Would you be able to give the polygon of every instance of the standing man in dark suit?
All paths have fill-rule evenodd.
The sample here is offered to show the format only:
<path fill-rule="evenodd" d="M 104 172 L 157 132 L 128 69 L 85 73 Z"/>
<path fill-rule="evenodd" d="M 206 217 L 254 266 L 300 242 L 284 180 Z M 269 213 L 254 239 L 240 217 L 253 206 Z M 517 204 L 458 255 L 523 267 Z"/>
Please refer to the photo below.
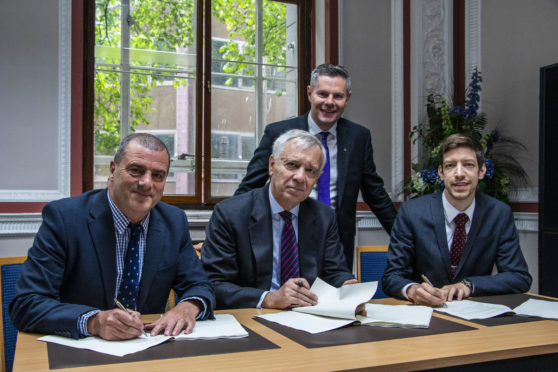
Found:
<path fill-rule="evenodd" d="M 395 209 L 390 198 L 383 187 L 383 181 L 377 173 L 374 162 L 370 131 L 366 128 L 341 117 L 345 107 L 351 97 L 350 78 L 347 70 L 340 66 L 324 64 L 315 68 L 312 72 L 307 94 L 311 107 L 310 112 L 299 117 L 267 125 L 262 138 L 248 166 L 246 175 L 236 191 L 236 195 L 264 186 L 268 179 L 267 164 L 273 143 L 279 135 L 291 129 L 299 129 L 308 131 L 322 141 L 327 151 L 325 169 L 309 196 L 329 205 L 335 210 L 342 244 L 349 269 L 353 267 L 354 243 L 356 228 L 356 207 L 359 189 L 364 200 L 378 218 L 386 231 L 390 233 L 396 214 Z"/>
<path fill-rule="evenodd" d="M 525 260 L 520 249 L 518 235 L 510 207 L 500 201 L 482 193 L 476 193 L 477 182 L 484 177 L 486 170 L 482 148 L 478 142 L 466 135 L 454 134 L 445 139 L 440 146 L 438 156 L 438 173 L 445 185 L 443 193 L 433 194 L 410 200 L 402 205 L 392 230 L 387 266 L 381 283 L 386 294 L 396 297 L 407 298 L 415 303 L 431 306 L 439 306 L 455 298 L 460 300 L 473 295 L 477 296 L 524 292 L 530 288 L 531 280 Z M 430 283 L 422 283 L 421 274 L 429 278 Z M 491 275 L 494 265 L 499 273 Z"/>
<path fill-rule="evenodd" d="M 49 203 L 42 209 L 43 222 L 29 252 L 16 288 L 16 295 L 10 306 L 10 317 L 16 328 L 23 331 L 58 335 L 75 338 L 96 335 L 108 340 L 129 339 L 141 335 L 144 327 L 139 317 L 140 313 L 164 313 L 170 289 L 174 289 L 181 302 L 148 327 L 152 334 L 176 335 L 184 329 L 187 334 L 192 331 L 196 320 L 211 317 L 214 304 L 214 292 L 192 246 L 184 211 L 160 202 L 169 168 L 169 154 L 164 144 L 157 138 L 148 134 L 133 134 L 123 139 L 110 166 L 108 189 L 94 190 L 75 197 Z M 128 308 L 127 312 L 116 308 L 116 298 Z"/>
<path fill-rule="evenodd" d="M 206 238 L 203 245 L 202 262 L 216 290 L 217 307 L 226 308 L 258 307 L 283 309 L 292 307 L 313 305 L 317 303 L 317 296 L 310 292 L 310 285 L 318 276 L 336 287 L 357 282 L 346 267 L 334 213 L 329 207 L 308 197 L 324 166 L 325 152 L 318 139 L 306 131 L 291 130 L 278 137 L 273 146 L 273 152 L 268 161 L 270 180 L 269 185 L 223 201 L 216 205 L 206 231 Z"/>

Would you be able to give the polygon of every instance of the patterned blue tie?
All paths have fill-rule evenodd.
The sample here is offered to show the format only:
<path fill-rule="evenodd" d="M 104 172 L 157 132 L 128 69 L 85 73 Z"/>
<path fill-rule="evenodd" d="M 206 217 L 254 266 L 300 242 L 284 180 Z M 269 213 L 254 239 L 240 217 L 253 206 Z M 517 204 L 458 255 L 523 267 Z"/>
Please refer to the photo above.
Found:
<path fill-rule="evenodd" d="M 119 301 L 128 309 L 136 310 L 139 285 L 139 243 L 143 225 L 130 223 L 129 227 L 131 231 L 130 238 L 124 261 L 124 267 L 118 295 Z"/>
<path fill-rule="evenodd" d="M 284 221 L 281 237 L 281 286 L 289 279 L 299 277 L 298 245 L 296 235 L 292 223 L 292 214 L 288 211 L 283 211 L 279 213 Z"/>
<path fill-rule="evenodd" d="M 331 205 L 330 192 L 330 160 L 329 149 L 327 145 L 327 137 L 330 132 L 321 132 L 321 141 L 326 151 L 326 159 L 323 171 L 319 179 L 318 184 L 318 200 L 328 205 Z"/>

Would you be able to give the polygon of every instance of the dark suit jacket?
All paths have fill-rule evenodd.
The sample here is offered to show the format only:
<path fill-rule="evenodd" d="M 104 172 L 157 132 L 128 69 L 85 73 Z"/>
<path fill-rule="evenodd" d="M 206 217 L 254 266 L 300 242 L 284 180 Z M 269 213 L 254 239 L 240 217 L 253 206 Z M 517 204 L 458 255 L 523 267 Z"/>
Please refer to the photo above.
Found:
<path fill-rule="evenodd" d="M 362 126 L 340 117 L 337 124 L 337 145 L 338 149 L 337 164 L 338 171 L 336 212 L 340 235 L 348 265 L 352 269 L 354 245 L 354 240 L 356 229 L 356 204 L 360 188 L 363 199 L 378 218 L 385 230 L 390 233 L 396 215 L 396 211 L 389 196 L 383 186 L 383 181 L 377 173 L 373 158 L 373 152 L 370 131 Z M 246 175 L 236 191 L 235 195 L 264 186 L 268 179 L 268 161 L 272 151 L 273 142 L 283 133 L 292 129 L 308 130 L 308 113 L 299 117 L 267 125 L 262 138 L 248 166 Z"/>
<path fill-rule="evenodd" d="M 269 290 L 272 282 L 273 238 L 271 212 L 268 193 L 269 185 L 218 203 L 215 207 L 210 221 L 206 229 L 206 238 L 203 246 L 202 261 L 210 279 L 215 287 L 218 308 L 233 308 L 256 307 L 263 292 Z M 337 287 L 342 285 L 344 281 L 355 278 L 345 265 L 342 248 L 339 239 L 334 213 L 328 206 L 312 199 L 307 199 L 300 204 L 298 223 L 298 240 L 300 275 L 308 280 L 310 284 L 318 277 Z"/>
<path fill-rule="evenodd" d="M 476 194 L 475 208 L 463 255 L 457 269 L 455 279 L 451 278 L 449 249 L 445 227 L 445 220 L 441 192 L 410 200 L 401 206 L 392 231 L 387 264 L 382 281 L 384 292 L 390 296 L 401 297 L 401 289 L 410 282 L 422 282 L 420 275 L 425 274 L 435 287 L 440 287 L 466 279 L 473 283 L 475 296 L 524 292 L 530 289 L 531 280 L 526 263 L 519 246 L 518 234 L 510 207 L 494 198 L 480 193 Z M 499 272 L 491 276 L 494 264 Z"/>
<path fill-rule="evenodd" d="M 88 192 L 76 197 L 64 199 L 47 204 L 42 211 L 43 222 L 23 266 L 21 276 L 17 284 L 15 297 L 9 307 L 11 320 L 17 329 L 24 331 L 58 335 L 79 338 L 77 322 L 81 315 L 95 309 L 105 310 L 114 308 L 114 298 L 116 283 L 116 239 L 112 213 L 108 201 L 106 188 Z M 214 291 L 192 247 L 184 211 L 160 202 L 151 211 L 137 309 L 142 313 L 160 313 L 164 312 L 170 289 L 174 289 L 181 298 L 196 296 L 204 299 L 209 308 L 205 316 L 211 316 L 214 303 Z"/>

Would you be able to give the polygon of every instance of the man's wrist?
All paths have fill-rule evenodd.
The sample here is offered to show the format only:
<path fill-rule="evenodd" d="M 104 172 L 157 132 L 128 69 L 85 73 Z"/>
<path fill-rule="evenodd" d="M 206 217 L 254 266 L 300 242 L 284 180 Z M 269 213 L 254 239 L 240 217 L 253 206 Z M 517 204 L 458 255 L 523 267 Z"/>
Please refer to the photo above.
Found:
<path fill-rule="evenodd" d="M 467 279 L 464 279 L 460 282 L 464 285 L 469 289 L 469 296 L 472 296 L 474 291 L 474 286 L 472 282 Z"/>

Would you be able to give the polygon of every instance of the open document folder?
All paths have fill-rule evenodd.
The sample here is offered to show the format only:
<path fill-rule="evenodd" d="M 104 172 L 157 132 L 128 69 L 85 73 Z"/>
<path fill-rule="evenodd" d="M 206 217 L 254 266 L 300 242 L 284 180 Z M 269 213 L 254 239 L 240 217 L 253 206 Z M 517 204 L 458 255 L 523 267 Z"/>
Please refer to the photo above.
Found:
<path fill-rule="evenodd" d="M 76 348 L 92 350 L 98 352 L 118 356 L 122 356 L 144 350 L 164 342 L 171 339 L 178 340 L 192 340 L 226 338 L 238 338 L 247 337 L 248 333 L 238 322 L 232 314 L 216 314 L 214 320 L 209 320 L 197 321 L 194 329 L 191 334 L 186 334 L 182 333 L 177 336 L 163 336 L 165 335 L 152 336 L 146 334 L 135 339 L 120 341 L 110 341 L 104 340 L 98 337 L 88 337 L 76 340 L 69 338 L 57 336 L 45 336 L 38 339 L 41 341 L 50 342 Z"/>
<path fill-rule="evenodd" d="M 258 317 L 286 326 L 314 334 L 342 327 L 351 323 L 380 326 L 428 328 L 432 314 L 432 308 L 420 306 L 366 304 L 367 317 L 355 315 L 355 311 L 359 305 L 368 302 L 373 296 L 377 287 L 377 282 L 370 282 L 347 285 L 336 288 L 317 278 L 310 290 L 318 296 L 318 304 L 314 306 L 300 307 L 288 311 L 271 314 L 258 315 Z"/>

